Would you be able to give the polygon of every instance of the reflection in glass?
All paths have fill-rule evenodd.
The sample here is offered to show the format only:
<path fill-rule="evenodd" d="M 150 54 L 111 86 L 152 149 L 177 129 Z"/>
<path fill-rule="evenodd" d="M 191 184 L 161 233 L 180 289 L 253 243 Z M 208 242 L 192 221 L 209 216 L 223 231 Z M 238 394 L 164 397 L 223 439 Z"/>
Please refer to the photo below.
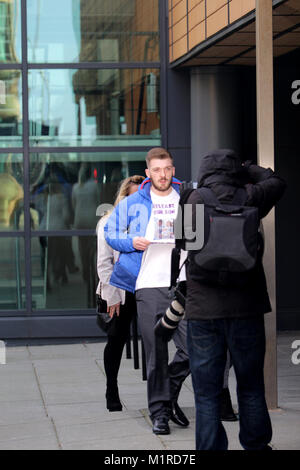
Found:
<path fill-rule="evenodd" d="M 0 238 L 0 257 L 1 261 L 0 266 L 0 310 L 6 310 L 25 309 L 25 287 L 24 264 L 24 241 L 20 238 Z"/>
<path fill-rule="evenodd" d="M 22 93 L 21 74 L 21 70 L 0 70 L 0 146 L 22 146 L 21 105 Z M 21 56 L 20 51 L 20 4 L 19 0 L 0 0 L 0 63 L 5 64 L 18 63 Z"/>
<path fill-rule="evenodd" d="M 21 109 L 22 93 L 21 72 L 18 70 L 0 70 L 0 147 L 13 146 L 22 146 L 22 114 Z"/>
<path fill-rule="evenodd" d="M 105 152 L 103 153 L 32 154 L 30 169 L 31 193 L 31 207 L 38 215 L 38 224 L 31 225 L 33 229 L 46 230 L 68 230 L 72 229 L 85 230 L 94 230 L 98 220 L 96 213 L 98 206 L 103 203 L 113 204 L 120 181 L 124 178 L 136 174 L 144 175 L 145 163 L 145 152 Z"/>
<path fill-rule="evenodd" d="M 0 231 L 24 229 L 24 216 L 23 201 L 24 197 L 23 184 L 23 159 L 22 155 L 14 154 L 0 154 Z M 35 211 L 32 211 L 32 217 L 35 218 Z"/>
<path fill-rule="evenodd" d="M 38 63 L 92 62 L 122 62 L 159 61 L 158 12 L 159 0 L 63 0 L 63 9 L 61 0 L 42 0 L 28 2 L 28 54 L 29 62 Z"/>
<path fill-rule="evenodd" d="M 18 63 L 21 56 L 21 46 L 20 9 L 20 0 L 0 0 L 0 63 Z"/>
<path fill-rule="evenodd" d="M 151 146 L 160 145 L 159 75 L 159 69 L 143 69 L 65 70 L 47 69 L 49 70 L 30 70 L 29 75 L 29 104 L 30 136 L 31 144 L 38 145 L 80 146 L 139 145 Z"/>
<path fill-rule="evenodd" d="M 79 237 L 41 237 L 32 239 L 32 252 L 36 254 L 32 256 L 32 285 L 40 286 L 39 295 L 35 289 L 35 299 L 33 294 L 34 309 L 74 309 L 95 308 L 96 274 L 96 234 L 95 236 Z M 37 304 L 37 297 L 39 300 Z"/>
<path fill-rule="evenodd" d="M 75 184 L 72 189 L 72 208 L 74 212 L 74 229 L 95 229 L 97 218 L 96 216 L 97 208 L 100 202 L 100 186 L 95 178 L 95 174 L 93 174 L 93 169 L 91 163 L 85 162 L 81 164 L 78 176 L 78 183 Z"/>

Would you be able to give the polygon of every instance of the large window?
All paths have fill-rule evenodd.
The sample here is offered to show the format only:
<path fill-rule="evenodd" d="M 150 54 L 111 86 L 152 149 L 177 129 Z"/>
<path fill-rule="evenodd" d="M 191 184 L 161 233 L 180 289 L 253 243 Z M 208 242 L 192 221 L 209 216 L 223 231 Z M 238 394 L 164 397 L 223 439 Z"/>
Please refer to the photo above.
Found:
<path fill-rule="evenodd" d="M 96 264 L 96 250 L 97 244 L 95 235 L 86 236 L 82 235 L 77 237 L 73 236 L 43 236 L 32 238 L 31 247 L 32 279 L 32 304 L 33 312 L 36 310 L 82 310 L 93 308 L 95 304 L 95 293 L 97 285 Z"/>
<path fill-rule="evenodd" d="M 28 0 L 28 58 L 30 62 L 35 63 L 99 62 L 148 62 L 159 61 L 158 8 L 158 0 Z"/>
<path fill-rule="evenodd" d="M 22 79 L 20 70 L 6 70 L 0 69 L 0 147 L 6 148 L 7 147 L 13 147 L 22 146 L 23 139 L 22 116 Z"/>
<path fill-rule="evenodd" d="M 77 70 L 69 69 L 48 69 L 30 70 L 29 75 L 29 107 L 30 145 L 57 146 L 92 146 L 145 145 L 154 146 L 160 143 L 159 96 L 159 69 L 115 69 L 81 69 Z"/>
<path fill-rule="evenodd" d="M 145 152 L 108 152 L 95 153 L 46 153 L 32 154 L 30 158 L 31 202 L 31 210 L 35 212 L 35 223 L 32 223 L 32 230 L 45 230 L 50 231 L 80 229 L 94 230 L 97 222 L 96 212 L 99 205 L 103 203 L 113 203 L 121 180 L 134 174 L 145 175 Z"/>
<path fill-rule="evenodd" d="M 21 62 L 21 0 L 0 0 L 0 63 L 17 63 Z"/>
<path fill-rule="evenodd" d="M 0 154 L 0 231 L 3 232 L 24 230 L 24 198 L 23 175 L 23 154 Z"/>
<path fill-rule="evenodd" d="M 32 260 L 33 290 L 32 297 L 34 309 L 79 309 L 93 307 L 97 280 L 96 271 L 96 244 L 95 229 L 99 218 L 100 204 L 113 204 L 121 179 L 134 174 L 144 175 L 145 165 L 145 152 L 125 152 L 107 151 L 94 153 L 33 153 L 30 158 L 31 201 L 32 231 L 37 234 L 32 240 Z M 76 230 L 80 235 L 71 235 Z"/>
<path fill-rule="evenodd" d="M 1 261 L 0 266 L 0 316 L 2 310 L 4 315 L 7 310 L 18 310 L 25 309 L 26 305 L 25 282 L 25 262 L 24 239 L 19 237 L 0 237 L 0 257 Z"/>
<path fill-rule="evenodd" d="M 96 264 L 96 226 L 100 216 L 95 213 L 102 203 L 113 204 L 121 179 L 136 174 L 144 175 L 146 153 L 150 147 L 161 145 L 161 119 L 159 11 L 160 0 L 0 0 L 0 254 L 1 258 L 0 287 L 0 317 L 12 316 L 28 318 L 65 317 L 95 314 Z"/>
<path fill-rule="evenodd" d="M 22 83 L 21 70 L 14 68 L 0 68 L 0 147 L 13 147 L 22 146 Z M 0 0 L 0 66 L 8 67 L 11 64 L 21 64 L 21 4 L 20 0 Z"/>

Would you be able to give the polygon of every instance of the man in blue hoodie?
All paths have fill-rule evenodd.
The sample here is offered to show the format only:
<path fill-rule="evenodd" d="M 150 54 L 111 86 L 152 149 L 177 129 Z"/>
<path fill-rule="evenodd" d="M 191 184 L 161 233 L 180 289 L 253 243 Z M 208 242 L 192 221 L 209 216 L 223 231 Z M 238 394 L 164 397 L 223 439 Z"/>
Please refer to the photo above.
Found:
<path fill-rule="evenodd" d="M 181 426 L 188 426 L 189 422 L 177 402 L 182 383 L 190 372 L 186 341 L 186 322 L 182 320 L 173 337 L 177 349 L 172 362 L 168 366 L 168 344 L 154 335 L 154 327 L 169 305 L 170 299 L 168 294 L 170 285 L 171 255 L 174 244 L 174 223 L 178 208 L 180 182 L 174 177 L 175 170 L 170 152 L 162 148 L 154 148 L 147 153 L 146 160 L 147 165 L 146 174 L 147 178 L 140 186 L 137 192 L 120 202 L 109 219 L 104 229 L 106 241 L 114 249 L 120 252 L 120 256 L 114 268 L 110 283 L 115 286 L 131 292 L 136 292 L 137 307 L 140 331 L 143 339 L 146 354 L 148 404 L 154 434 L 170 434 L 170 429 L 168 423 L 169 419 Z"/>

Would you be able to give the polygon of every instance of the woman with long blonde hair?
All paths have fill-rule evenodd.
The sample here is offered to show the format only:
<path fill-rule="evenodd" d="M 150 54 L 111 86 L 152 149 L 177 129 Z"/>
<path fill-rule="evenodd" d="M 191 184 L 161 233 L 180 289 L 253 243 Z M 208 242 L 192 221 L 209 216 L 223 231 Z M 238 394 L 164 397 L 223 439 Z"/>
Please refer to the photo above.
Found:
<path fill-rule="evenodd" d="M 108 312 L 111 317 L 116 316 L 115 324 L 112 332 L 108 331 L 107 338 L 107 343 L 104 350 L 104 366 L 106 374 L 106 395 L 107 409 L 110 411 L 122 411 L 122 405 L 119 397 L 118 384 L 117 378 L 124 347 L 129 335 L 131 321 L 136 312 L 136 304 L 134 294 L 115 287 L 109 284 L 114 264 L 118 260 L 119 253 L 113 250 L 106 242 L 104 236 L 104 227 L 110 214 L 109 213 L 101 218 L 97 226 L 97 237 L 98 243 L 97 262 L 97 266 L 99 281 L 97 292 L 107 302 Z M 121 183 L 114 205 L 115 206 L 123 199 L 137 191 L 139 186 L 144 180 L 144 176 L 135 175 L 125 179 Z"/>

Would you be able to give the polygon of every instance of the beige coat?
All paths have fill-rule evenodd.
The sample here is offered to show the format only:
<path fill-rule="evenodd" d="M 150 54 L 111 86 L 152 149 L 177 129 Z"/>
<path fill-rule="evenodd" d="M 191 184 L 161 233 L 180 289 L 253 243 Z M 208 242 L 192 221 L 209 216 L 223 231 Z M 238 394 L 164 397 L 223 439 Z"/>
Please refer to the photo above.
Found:
<path fill-rule="evenodd" d="M 109 282 L 113 269 L 114 263 L 118 260 L 119 252 L 113 250 L 106 242 L 104 236 L 104 227 L 108 218 L 104 215 L 99 222 L 97 228 L 97 269 L 99 280 L 99 282 L 96 293 L 102 297 L 106 301 L 109 307 L 118 303 L 125 304 L 125 291 L 109 284 Z"/>

